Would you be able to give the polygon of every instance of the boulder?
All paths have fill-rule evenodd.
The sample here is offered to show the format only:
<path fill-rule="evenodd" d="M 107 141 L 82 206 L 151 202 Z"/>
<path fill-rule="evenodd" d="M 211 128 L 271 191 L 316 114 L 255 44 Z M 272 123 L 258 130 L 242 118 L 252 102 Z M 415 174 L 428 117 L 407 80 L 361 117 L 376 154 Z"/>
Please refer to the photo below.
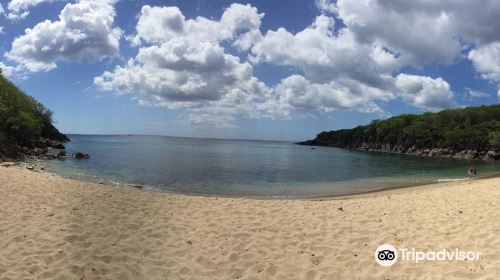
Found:
<path fill-rule="evenodd" d="M 474 150 L 464 150 L 458 152 L 453 155 L 453 158 L 459 159 L 463 159 L 470 160 L 476 159 L 480 156 L 479 155 L 478 151 Z"/>
<path fill-rule="evenodd" d="M 477 151 L 473 150 L 468 150 L 466 154 L 465 159 L 472 160 L 472 159 L 476 159 L 477 157 Z"/>
<path fill-rule="evenodd" d="M 80 152 L 76 152 L 72 154 L 72 157 L 75 159 L 88 159 L 91 157 L 87 154 L 85 154 Z"/>
<path fill-rule="evenodd" d="M 41 148 L 43 149 L 51 147 L 57 144 L 55 141 L 43 138 L 40 138 L 40 139 L 32 141 L 32 145 L 35 147 Z"/>
<path fill-rule="evenodd" d="M 398 153 L 404 153 L 406 150 L 406 148 L 402 146 L 397 146 L 396 151 Z"/>
<path fill-rule="evenodd" d="M 57 150 L 50 150 L 45 154 L 45 158 L 50 159 L 62 159 L 66 157 L 66 153 L 65 151 Z"/>
<path fill-rule="evenodd" d="M 50 146 L 50 145 L 46 139 L 38 139 L 40 140 L 33 141 L 34 146 L 40 148 L 46 148 Z"/>
<path fill-rule="evenodd" d="M 64 150 L 65 148 L 65 146 L 60 143 L 56 143 L 58 144 L 52 146 L 52 148 L 57 149 L 59 149 Z"/>
<path fill-rule="evenodd" d="M 405 151 L 410 154 L 412 154 L 416 152 L 417 150 L 417 148 L 413 146 L 407 149 L 409 150 Z"/>
<path fill-rule="evenodd" d="M 40 156 L 46 153 L 47 151 L 47 150 L 45 147 L 44 149 L 40 148 L 35 148 L 29 153 L 32 155 L 36 156 Z"/>
<path fill-rule="evenodd" d="M 467 151 L 463 150 L 463 151 L 456 152 L 453 156 L 453 158 L 460 159 L 465 159 L 466 155 L 467 155 Z"/>
<path fill-rule="evenodd" d="M 423 150 L 417 149 L 416 149 L 414 153 L 414 154 L 419 156 L 423 156 L 424 154 Z"/>
<path fill-rule="evenodd" d="M 56 156 L 55 156 L 51 154 L 46 154 L 45 157 L 45 159 L 51 160 L 56 159 Z"/>
<path fill-rule="evenodd" d="M 482 158 L 484 160 L 500 160 L 500 151 L 489 150 Z"/>
<path fill-rule="evenodd" d="M 428 154 L 428 156 L 435 157 L 440 155 L 441 150 L 437 148 L 434 148 L 433 150 L 432 148 Z"/>

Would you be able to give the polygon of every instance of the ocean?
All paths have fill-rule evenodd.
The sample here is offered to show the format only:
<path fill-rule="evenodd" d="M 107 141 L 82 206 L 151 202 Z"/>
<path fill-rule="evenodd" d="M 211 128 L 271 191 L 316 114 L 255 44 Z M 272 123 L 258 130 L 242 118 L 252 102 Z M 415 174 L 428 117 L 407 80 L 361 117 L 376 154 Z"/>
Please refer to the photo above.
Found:
<path fill-rule="evenodd" d="M 275 198 L 306 198 L 344 195 L 452 180 L 465 180 L 468 164 L 474 165 L 481 176 L 489 176 L 500 173 L 500 163 L 472 162 L 461 160 L 419 157 L 415 156 L 356 151 L 324 147 L 312 147 L 296 145 L 292 142 L 207 139 L 154 136 L 113 136 L 69 135 L 72 141 L 65 144 L 69 156 L 74 150 L 90 154 L 90 159 L 86 160 L 67 159 L 44 161 L 46 170 L 64 177 L 94 181 L 114 182 L 125 185 L 137 185 L 161 191 L 199 195 Z"/>

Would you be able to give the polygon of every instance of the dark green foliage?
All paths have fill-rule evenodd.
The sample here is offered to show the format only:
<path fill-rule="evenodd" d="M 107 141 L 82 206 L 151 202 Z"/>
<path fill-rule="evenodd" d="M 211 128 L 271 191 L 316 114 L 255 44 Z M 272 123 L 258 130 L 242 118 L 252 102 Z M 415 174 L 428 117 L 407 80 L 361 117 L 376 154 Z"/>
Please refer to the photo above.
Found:
<path fill-rule="evenodd" d="M 46 123 L 52 121 L 52 115 L 50 111 L 43 106 L 43 105 L 21 91 L 14 85 L 0 74 L 0 131 L 5 137 L 12 138 L 18 141 L 33 138 L 41 135 L 41 126 Z"/>
<path fill-rule="evenodd" d="M 21 111 L 16 114 L 8 117 L 4 124 L 4 130 L 6 134 L 11 136 L 18 140 L 27 139 L 32 139 L 36 137 L 40 136 L 41 130 L 41 124 L 42 120 L 38 118 L 33 114 L 25 111 Z"/>
<path fill-rule="evenodd" d="M 498 150 L 500 150 L 500 131 L 496 131 L 494 132 L 490 132 L 489 137 L 489 144 L 494 147 Z"/>
<path fill-rule="evenodd" d="M 376 144 L 396 146 L 406 149 L 413 148 L 445 148 L 455 150 L 476 150 L 483 151 L 500 149 L 500 105 L 473 107 L 462 109 L 450 109 L 435 113 L 427 113 L 420 115 L 403 115 L 381 121 L 377 120 L 365 126 L 359 126 L 355 128 L 319 133 L 313 142 L 314 144 L 331 146 L 356 148 L 364 144 Z"/>
<path fill-rule="evenodd" d="M 23 92 L 2 75 L 0 70 L 0 161 L 3 155 L 10 154 L 11 147 L 16 146 L 29 146 L 32 141 L 38 139 L 42 136 L 49 139 L 64 141 L 68 140 L 52 126 L 52 112 L 45 107 L 45 106 Z M 61 139 L 53 139 L 62 135 Z"/>

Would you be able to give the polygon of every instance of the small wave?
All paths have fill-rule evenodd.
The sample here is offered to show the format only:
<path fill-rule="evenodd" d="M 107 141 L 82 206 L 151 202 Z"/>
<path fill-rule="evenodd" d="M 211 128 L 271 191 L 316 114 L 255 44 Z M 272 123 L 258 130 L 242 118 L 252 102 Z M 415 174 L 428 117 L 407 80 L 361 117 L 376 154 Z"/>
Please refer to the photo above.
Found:
<path fill-rule="evenodd" d="M 438 179 L 435 181 L 440 182 L 450 182 L 463 181 L 470 180 L 467 178 L 446 178 L 442 179 Z"/>

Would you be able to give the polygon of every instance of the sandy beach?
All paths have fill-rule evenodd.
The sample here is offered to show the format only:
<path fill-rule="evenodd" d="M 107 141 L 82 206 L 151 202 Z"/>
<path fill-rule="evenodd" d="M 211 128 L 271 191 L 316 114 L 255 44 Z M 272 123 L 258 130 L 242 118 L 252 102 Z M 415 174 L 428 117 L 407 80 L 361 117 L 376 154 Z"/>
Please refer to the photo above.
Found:
<path fill-rule="evenodd" d="M 496 279 L 500 274 L 500 178 L 493 178 L 402 189 L 343 198 L 312 200 L 266 200 L 185 196 L 110 185 L 102 185 L 65 179 L 42 172 L 36 172 L 15 166 L 0 168 L 0 279 L 418 279 Z M 391 267 L 382 267 L 375 262 L 374 251 L 380 245 L 386 243 L 401 247 L 425 250 L 455 249 L 480 251 L 479 261 L 425 261 L 417 263 L 399 261 Z"/>

